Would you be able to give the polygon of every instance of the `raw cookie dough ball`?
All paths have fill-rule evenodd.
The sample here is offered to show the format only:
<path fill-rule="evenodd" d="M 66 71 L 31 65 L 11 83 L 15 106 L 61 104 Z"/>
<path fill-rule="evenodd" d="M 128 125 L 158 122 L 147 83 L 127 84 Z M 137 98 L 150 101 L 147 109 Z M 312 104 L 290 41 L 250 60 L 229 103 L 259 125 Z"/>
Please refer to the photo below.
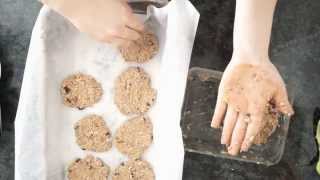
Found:
<path fill-rule="evenodd" d="M 77 122 L 74 126 L 76 139 L 77 144 L 84 150 L 89 150 L 97 152 L 104 152 L 108 150 L 112 147 L 112 142 L 111 133 L 105 122 L 101 116 L 94 115 L 90 115 L 86 117 L 85 117 Z"/>
<path fill-rule="evenodd" d="M 81 110 L 87 107 L 91 106 L 96 103 L 100 100 L 103 93 L 102 87 L 101 86 L 92 76 L 80 73 L 76 74 L 75 74 L 68 77 L 62 82 L 61 91 L 62 97 L 63 95 L 64 104 L 71 107 L 75 107 Z"/>
<path fill-rule="evenodd" d="M 151 59 L 157 53 L 159 49 L 158 39 L 157 38 L 153 33 L 149 32 L 145 31 L 147 32 L 142 32 L 140 38 L 127 44 L 126 45 L 119 48 L 120 52 L 125 60 L 128 62 L 144 63 Z"/>
<path fill-rule="evenodd" d="M 156 92 L 151 86 L 151 81 L 149 75 L 142 69 L 138 67 L 130 67 L 119 76 L 116 81 L 115 86 L 115 103 L 120 111 L 122 113 L 126 115 L 137 114 L 142 114 L 147 112 L 154 103 L 156 96 Z"/>
<path fill-rule="evenodd" d="M 155 179 L 155 175 L 151 166 L 147 161 L 137 159 L 135 160 L 129 160 L 128 162 L 124 163 L 123 163 L 117 168 L 115 170 L 112 176 L 112 180 L 153 180 Z"/>
<path fill-rule="evenodd" d="M 143 153 L 150 145 L 152 143 L 153 137 L 153 127 L 151 121 L 148 117 L 144 116 L 140 116 L 128 120 L 123 124 L 120 127 L 116 132 L 115 138 L 114 141 L 115 141 L 115 145 L 120 152 L 124 154 L 129 156 L 131 158 L 139 158 Z"/>
<path fill-rule="evenodd" d="M 67 176 L 69 180 L 89 180 L 87 179 L 94 180 L 107 180 L 110 173 L 110 169 L 108 165 L 104 164 L 101 160 L 90 155 L 89 155 L 82 159 L 78 159 L 71 163 L 68 168 L 68 174 Z"/>
<path fill-rule="evenodd" d="M 253 143 L 257 145 L 263 144 L 267 143 L 268 139 L 276 129 L 278 125 L 278 122 L 279 114 L 272 105 L 269 104 L 265 113 L 264 112 L 264 116 L 263 120 L 265 123 L 265 124 L 262 129 L 254 139 Z"/>

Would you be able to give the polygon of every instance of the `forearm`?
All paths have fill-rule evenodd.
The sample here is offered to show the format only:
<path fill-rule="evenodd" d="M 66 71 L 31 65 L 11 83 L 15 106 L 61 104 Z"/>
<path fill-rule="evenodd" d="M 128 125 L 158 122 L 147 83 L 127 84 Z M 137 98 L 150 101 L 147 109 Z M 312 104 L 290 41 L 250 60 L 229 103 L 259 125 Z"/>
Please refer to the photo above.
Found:
<path fill-rule="evenodd" d="M 234 42 L 233 40 L 234 48 L 234 52 L 244 53 L 247 55 L 249 54 L 255 57 L 260 57 L 263 59 L 268 56 L 268 51 L 271 33 L 272 24 L 274 11 L 277 0 L 237 0 L 236 5 L 236 12 L 234 26 Z"/>
<path fill-rule="evenodd" d="M 44 4 L 45 4 L 52 9 L 63 15 L 68 16 L 72 15 L 72 11 L 73 12 L 75 8 L 81 8 L 76 6 L 81 6 L 81 1 L 84 1 L 82 0 L 77 0 L 79 1 L 73 0 L 39 0 Z"/>

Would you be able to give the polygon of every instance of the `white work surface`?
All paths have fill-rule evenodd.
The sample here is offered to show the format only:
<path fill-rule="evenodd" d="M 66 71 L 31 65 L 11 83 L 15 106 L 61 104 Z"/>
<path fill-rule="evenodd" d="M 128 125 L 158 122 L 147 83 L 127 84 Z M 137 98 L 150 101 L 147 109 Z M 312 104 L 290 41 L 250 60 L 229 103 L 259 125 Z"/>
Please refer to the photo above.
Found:
<path fill-rule="evenodd" d="M 73 126 L 76 121 L 89 114 L 94 113 L 103 116 L 113 134 L 118 127 L 129 118 L 120 113 L 113 101 L 114 89 L 114 82 L 117 76 L 129 66 L 140 66 L 150 74 L 152 81 L 152 85 L 157 91 L 156 103 L 148 113 L 153 122 L 154 130 L 154 140 L 152 145 L 142 157 L 150 162 L 154 170 L 157 180 L 181 180 L 182 176 L 184 152 L 180 124 L 180 114 L 183 102 L 187 76 L 193 43 L 199 18 L 199 14 L 188 0 L 173 0 L 165 7 L 160 9 L 150 8 L 148 14 L 148 23 L 159 38 L 160 44 L 160 52 L 148 63 L 141 65 L 126 63 L 116 49 L 106 44 L 100 43 L 79 32 L 67 21 L 56 13 L 45 7 L 41 10 L 35 26 L 33 32 L 25 70 L 19 105 L 15 123 L 15 179 L 20 180 L 63 180 L 66 176 L 66 169 L 72 160 L 78 157 L 83 157 L 88 154 L 92 154 L 100 158 L 113 169 L 127 158 L 117 151 L 115 147 L 104 153 L 95 153 L 81 150 L 75 142 Z M 93 106 L 81 111 L 64 105 L 60 93 L 60 86 L 63 79 L 69 75 L 78 72 L 86 73 L 95 77 L 102 85 L 104 92 L 102 99 Z"/>

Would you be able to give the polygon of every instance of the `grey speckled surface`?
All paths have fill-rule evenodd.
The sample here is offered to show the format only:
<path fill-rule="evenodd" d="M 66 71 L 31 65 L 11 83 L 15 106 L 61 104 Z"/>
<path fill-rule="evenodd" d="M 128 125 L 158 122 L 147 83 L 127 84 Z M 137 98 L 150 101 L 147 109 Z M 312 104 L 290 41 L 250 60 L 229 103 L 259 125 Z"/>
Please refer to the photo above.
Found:
<path fill-rule="evenodd" d="M 14 135 L 13 122 L 15 117 L 15 113 L 18 101 L 20 89 L 27 52 L 32 29 L 36 17 L 41 6 L 39 2 L 35 0 L 0 0 L 0 61 L 2 65 L 2 76 L 0 82 L 0 100 L 2 111 L 2 118 L 4 125 L 4 131 L 0 139 L 0 180 L 9 180 L 14 179 Z"/>
<path fill-rule="evenodd" d="M 299 0 L 281 0 L 278 4 L 275 16 L 271 45 L 271 59 L 277 65 L 284 77 L 290 89 L 294 90 L 296 95 L 295 102 L 296 114 L 290 128 L 288 141 L 286 147 L 285 154 L 281 162 L 277 166 L 267 167 L 199 155 L 190 153 L 186 154 L 183 180 L 193 180 L 232 179 L 236 180 L 247 179 L 298 179 L 314 180 L 320 178 L 314 171 L 314 164 L 310 163 L 316 154 L 316 148 L 312 132 L 312 115 L 315 108 L 320 106 L 320 28 L 320 0 L 303 1 Z M 14 159 L 14 139 L 13 122 L 15 114 L 27 51 L 32 28 L 40 6 L 36 0 L 0 0 L 0 60 L 3 66 L 3 76 L 0 82 L 0 100 L 3 111 L 2 116 L 5 130 L 0 139 L 0 179 L 7 180 L 14 179 L 13 173 Z M 200 66 L 222 71 L 230 59 L 232 51 L 232 34 L 235 0 L 191 0 L 201 14 L 200 22 L 195 43 L 191 66 Z"/>

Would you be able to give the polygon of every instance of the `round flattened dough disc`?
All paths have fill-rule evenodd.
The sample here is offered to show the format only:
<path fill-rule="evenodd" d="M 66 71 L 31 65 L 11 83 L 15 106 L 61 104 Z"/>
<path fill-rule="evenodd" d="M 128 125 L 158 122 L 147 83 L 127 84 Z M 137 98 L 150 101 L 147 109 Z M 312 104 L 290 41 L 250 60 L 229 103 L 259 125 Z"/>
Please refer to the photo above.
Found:
<path fill-rule="evenodd" d="M 120 47 L 119 49 L 122 56 L 127 62 L 145 63 L 151 59 L 156 55 L 159 50 L 159 43 L 157 37 L 152 33 L 148 31 L 144 31 L 146 32 L 142 32 L 140 38 L 125 45 Z"/>
<path fill-rule="evenodd" d="M 113 173 L 112 178 L 112 180 L 153 180 L 155 179 L 155 175 L 153 170 L 151 166 L 147 161 L 137 159 L 135 160 L 129 160 L 128 162 L 124 163 L 123 163 L 118 167 L 117 167 Z"/>
<path fill-rule="evenodd" d="M 149 75 L 142 69 L 138 67 L 131 67 L 127 69 L 127 70 L 120 74 L 115 83 L 115 98 L 114 96 L 115 103 L 120 111 L 122 113 L 126 115 L 138 114 L 142 114 L 148 111 L 154 103 L 156 98 L 156 90 L 151 87 L 151 81 Z"/>
<path fill-rule="evenodd" d="M 112 146 L 112 139 L 110 130 L 105 122 L 101 116 L 93 115 L 89 115 L 79 120 L 74 126 L 76 141 L 80 148 L 84 150 L 90 150 L 96 152 L 104 152 L 109 150 Z"/>
<path fill-rule="evenodd" d="M 150 145 L 152 143 L 153 139 L 153 128 L 151 120 L 148 117 L 144 116 L 140 116 L 128 120 L 123 124 L 122 124 L 116 132 L 115 138 L 114 141 L 116 148 L 122 153 L 134 159 L 136 158 L 140 158 L 141 156 Z"/>
<path fill-rule="evenodd" d="M 80 73 L 72 75 L 71 75 L 64 79 L 61 86 L 61 93 L 63 98 L 64 104 L 70 107 L 74 107 L 77 108 L 81 110 L 87 107 L 91 106 L 96 103 L 101 99 L 103 92 L 101 85 L 101 84 L 96 81 L 92 76 Z"/>
<path fill-rule="evenodd" d="M 67 176 L 69 180 L 83 180 L 87 179 L 94 180 L 107 180 L 109 175 L 110 175 L 110 167 L 101 160 L 92 156 L 93 155 L 89 155 L 82 159 L 78 159 L 71 163 L 68 168 Z"/>

